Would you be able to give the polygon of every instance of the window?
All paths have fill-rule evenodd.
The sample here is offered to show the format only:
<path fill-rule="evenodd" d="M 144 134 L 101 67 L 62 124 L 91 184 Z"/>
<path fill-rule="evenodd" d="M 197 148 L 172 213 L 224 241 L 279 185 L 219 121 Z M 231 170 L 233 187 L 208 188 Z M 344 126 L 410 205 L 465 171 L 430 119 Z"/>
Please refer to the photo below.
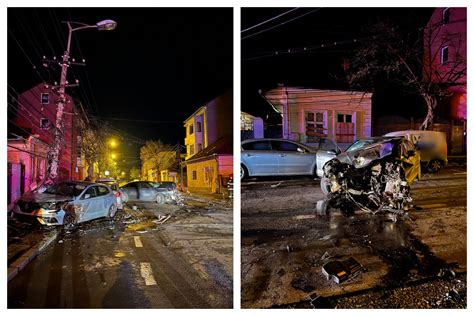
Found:
<path fill-rule="evenodd" d="M 352 123 L 352 115 L 350 114 L 338 114 L 337 117 L 337 122 L 340 123 Z"/>
<path fill-rule="evenodd" d="M 192 135 L 194 132 L 193 125 L 192 123 L 189 127 L 189 135 Z"/>
<path fill-rule="evenodd" d="M 198 143 L 198 152 L 200 152 L 203 148 L 202 144 L 200 143 Z"/>
<path fill-rule="evenodd" d="M 103 186 L 97 186 L 98 196 L 101 196 L 109 194 L 109 189 Z"/>
<path fill-rule="evenodd" d="M 448 62 L 449 54 L 449 47 L 447 46 L 445 46 L 441 48 L 441 63 L 444 64 Z"/>
<path fill-rule="evenodd" d="M 202 131 L 201 126 L 201 122 L 196 122 L 196 132 L 201 132 Z"/>
<path fill-rule="evenodd" d="M 190 155 L 194 155 L 194 145 L 190 145 L 189 155 L 190 153 Z"/>
<path fill-rule="evenodd" d="M 318 140 L 318 136 L 321 137 L 321 136 L 326 137 L 325 130 L 324 113 L 320 112 L 306 112 L 305 119 L 306 117 L 306 130 L 307 142 L 311 143 L 319 141 Z"/>
<path fill-rule="evenodd" d="M 298 145 L 294 143 L 282 141 L 274 141 L 273 144 L 277 151 L 294 151 L 296 152 L 298 148 Z"/>
<path fill-rule="evenodd" d="M 272 149 L 269 141 L 254 141 L 256 142 L 251 142 L 243 144 L 242 146 L 243 150 L 254 150 L 271 151 Z"/>
<path fill-rule="evenodd" d="M 192 173 L 192 179 L 195 180 L 197 179 L 197 174 L 196 170 L 193 170 Z"/>
<path fill-rule="evenodd" d="M 45 118 L 41 118 L 40 121 L 40 128 L 46 130 L 48 130 L 50 127 L 50 122 L 49 120 Z"/>
<path fill-rule="evenodd" d="M 49 104 L 49 93 L 41 93 L 41 104 Z"/>
<path fill-rule="evenodd" d="M 331 140 L 323 138 L 320 141 L 319 149 L 321 150 L 328 151 L 337 151 L 337 147 L 335 143 Z"/>
<path fill-rule="evenodd" d="M 86 195 L 89 195 L 89 197 L 87 197 L 88 198 L 92 198 L 97 197 L 97 195 L 96 186 L 93 186 L 89 188 L 85 191 L 83 198 L 82 196 L 82 199 L 86 199 L 86 197 Z"/>
<path fill-rule="evenodd" d="M 442 15 L 442 20 L 443 24 L 448 24 L 450 19 L 450 8 L 447 8 L 443 10 Z"/>

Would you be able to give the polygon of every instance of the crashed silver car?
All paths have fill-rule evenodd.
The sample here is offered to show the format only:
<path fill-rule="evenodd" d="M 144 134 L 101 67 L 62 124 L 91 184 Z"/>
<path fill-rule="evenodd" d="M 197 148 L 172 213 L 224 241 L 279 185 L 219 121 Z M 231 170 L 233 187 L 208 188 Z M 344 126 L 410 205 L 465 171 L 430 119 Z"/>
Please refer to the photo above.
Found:
<path fill-rule="evenodd" d="M 339 209 L 348 216 L 358 209 L 375 214 L 380 211 L 388 211 L 400 214 L 412 206 L 412 198 L 410 194 L 410 184 L 421 175 L 420 156 L 413 144 L 409 141 L 402 137 L 381 137 L 345 152 L 323 165 L 323 176 L 321 180 L 321 188 L 326 197 L 321 208 L 327 209 L 332 208 Z"/>
<path fill-rule="evenodd" d="M 176 184 L 172 182 L 163 182 L 141 181 L 137 181 L 135 182 L 131 182 L 125 185 L 120 188 L 122 199 L 123 202 L 134 201 L 153 201 L 159 204 L 170 202 L 176 202 L 179 198 L 179 194 L 176 187 Z"/>
<path fill-rule="evenodd" d="M 87 182 L 69 181 L 67 182 L 60 182 L 45 188 L 39 189 L 26 193 L 18 200 L 13 208 L 13 216 L 38 222 L 44 225 L 63 225 L 67 228 L 71 228 L 77 223 L 83 222 L 102 217 L 114 217 L 117 210 L 117 200 L 115 195 L 109 186 Z"/>

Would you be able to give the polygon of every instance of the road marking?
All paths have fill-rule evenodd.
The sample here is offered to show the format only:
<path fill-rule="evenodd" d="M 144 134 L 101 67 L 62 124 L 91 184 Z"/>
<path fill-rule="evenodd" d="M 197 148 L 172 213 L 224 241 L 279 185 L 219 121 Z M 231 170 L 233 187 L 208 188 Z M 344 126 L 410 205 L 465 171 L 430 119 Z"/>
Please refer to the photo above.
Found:
<path fill-rule="evenodd" d="M 300 220 L 309 219 L 316 218 L 316 216 L 314 215 L 297 215 L 295 218 L 295 219 Z"/>
<path fill-rule="evenodd" d="M 454 175 L 467 175 L 467 172 L 455 172 Z"/>
<path fill-rule="evenodd" d="M 157 284 L 153 275 L 151 264 L 147 262 L 144 262 L 140 263 L 140 271 L 141 275 L 144 279 L 147 286 L 151 285 L 155 285 Z"/>
<path fill-rule="evenodd" d="M 134 236 L 134 242 L 136 247 L 139 248 L 143 247 L 143 245 L 141 241 L 140 236 Z"/>

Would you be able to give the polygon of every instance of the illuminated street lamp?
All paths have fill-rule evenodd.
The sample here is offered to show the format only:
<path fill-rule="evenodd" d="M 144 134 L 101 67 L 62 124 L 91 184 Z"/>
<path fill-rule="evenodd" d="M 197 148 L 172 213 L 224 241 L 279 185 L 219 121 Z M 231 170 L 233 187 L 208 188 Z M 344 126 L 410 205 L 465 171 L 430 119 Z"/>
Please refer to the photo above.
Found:
<path fill-rule="evenodd" d="M 113 138 L 109 143 L 112 148 L 115 148 L 117 145 L 117 143 Z"/>
<path fill-rule="evenodd" d="M 111 156 L 112 159 L 115 159 L 117 157 L 115 153 L 112 153 Z"/>

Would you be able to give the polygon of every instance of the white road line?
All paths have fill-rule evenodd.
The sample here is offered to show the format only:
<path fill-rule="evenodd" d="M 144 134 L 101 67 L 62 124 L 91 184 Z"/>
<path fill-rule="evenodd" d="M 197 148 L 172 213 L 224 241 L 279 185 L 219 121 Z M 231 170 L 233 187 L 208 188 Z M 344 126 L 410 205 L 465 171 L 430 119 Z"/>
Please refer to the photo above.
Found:
<path fill-rule="evenodd" d="M 139 248 L 143 247 L 143 245 L 141 241 L 140 236 L 134 236 L 134 242 L 136 247 Z"/>
<path fill-rule="evenodd" d="M 152 269 L 150 263 L 146 262 L 142 262 L 141 264 L 140 262 L 140 270 L 141 276 L 144 278 L 146 286 L 155 285 L 157 284 L 153 275 Z"/>

